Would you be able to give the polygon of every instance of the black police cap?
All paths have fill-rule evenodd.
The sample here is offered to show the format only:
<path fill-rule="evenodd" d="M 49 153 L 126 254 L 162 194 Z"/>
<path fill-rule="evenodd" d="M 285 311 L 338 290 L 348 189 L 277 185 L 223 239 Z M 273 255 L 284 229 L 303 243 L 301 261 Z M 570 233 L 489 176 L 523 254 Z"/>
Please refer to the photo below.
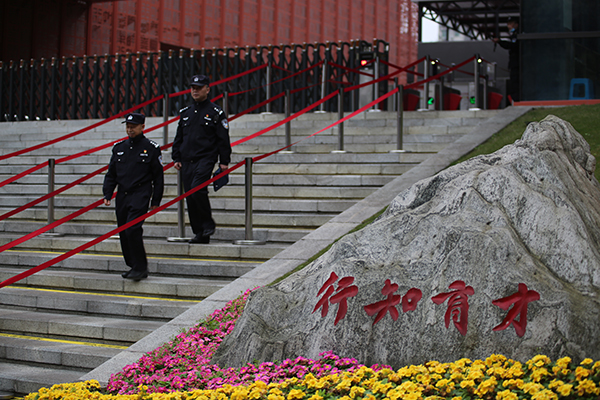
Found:
<path fill-rule="evenodd" d="M 208 77 L 204 75 L 194 75 L 191 80 L 190 85 L 191 86 L 193 85 L 202 87 L 210 84 L 210 81 Z"/>
<path fill-rule="evenodd" d="M 144 115 L 140 113 L 128 113 L 125 118 L 125 119 L 122 123 L 143 124 L 145 123 L 145 115 Z"/>

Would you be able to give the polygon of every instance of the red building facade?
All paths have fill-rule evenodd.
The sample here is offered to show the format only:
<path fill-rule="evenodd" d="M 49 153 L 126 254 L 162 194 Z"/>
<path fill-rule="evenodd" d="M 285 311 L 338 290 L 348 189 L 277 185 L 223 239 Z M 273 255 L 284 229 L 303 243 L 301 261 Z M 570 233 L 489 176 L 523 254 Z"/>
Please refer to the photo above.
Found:
<path fill-rule="evenodd" d="M 418 14 L 416 5 L 409 0 L 280 0 L 133 0 L 108 1 L 55 0 L 2 1 L 0 6 L 2 24 L 0 41 L 1 61 L 57 57 L 136 52 L 154 52 L 173 49 L 227 48 L 274 44 L 306 43 L 380 39 L 390 43 L 390 61 L 401 66 L 417 59 Z"/>

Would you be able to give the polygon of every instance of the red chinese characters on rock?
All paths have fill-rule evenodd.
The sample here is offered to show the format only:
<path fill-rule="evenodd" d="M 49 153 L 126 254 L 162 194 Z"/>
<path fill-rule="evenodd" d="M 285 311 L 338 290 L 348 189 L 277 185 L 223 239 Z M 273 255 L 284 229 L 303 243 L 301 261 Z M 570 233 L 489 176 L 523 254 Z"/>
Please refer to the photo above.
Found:
<path fill-rule="evenodd" d="M 525 334 L 527 323 L 527 315 L 528 303 L 539 300 L 540 296 L 538 292 L 531 290 L 523 283 L 519 283 L 518 288 L 518 292 L 506 297 L 492 301 L 492 304 L 496 305 L 502 309 L 507 310 L 513 305 L 512 309 L 508 312 L 501 324 L 493 328 L 493 331 L 505 330 L 507 328 L 512 324 L 514 327 L 517 335 L 521 337 Z M 514 319 L 520 314 L 519 321 Z"/>
<path fill-rule="evenodd" d="M 395 294 L 400 286 L 387 278 L 381 291 L 385 299 L 362 307 L 369 316 L 375 316 L 373 326 L 389 313 L 394 322 L 400 317 L 397 306 L 402 302 L 402 312 L 414 311 L 422 297 L 421 289 L 413 288 L 409 289 L 403 297 L 399 294 Z M 462 336 L 467 334 L 469 311 L 469 296 L 474 295 L 474 289 L 461 280 L 457 280 L 448 286 L 452 291 L 435 295 L 431 298 L 434 303 L 438 305 L 448 301 L 448 305 L 445 314 L 445 325 L 448 329 L 451 321 Z M 328 313 L 330 304 L 339 304 L 334 324 L 335 325 L 346 316 L 348 307 L 347 300 L 357 295 L 359 290 L 357 286 L 353 285 L 354 277 L 348 276 L 338 281 L 338 277 L 333 271 L 318 292 L 317 297 L 324 295 L 317 303 L 312 313 L 321 308 L 321 316 L 325 317 Z M 522 337 L 525 333 L 527 324 L 527 309 L 529 303 L 540 299 L 540 294 L 533 290 L 529 290 L 525 284 L 519 283 L 518 292 L 506 297 L 491 302 L 504 310 L 510 309 L 503 321 L 497 326 L 492 331 L 506 330 L 512 323 L 518 336 Z"/>
<path fill-rule="evenodd" d="M 388 297 L 384 300 L 364 306 L 366 313 L 370 316 L 377 315 L 372 325 L 374 325 L 378 322 L 389 312 L 393 320 L 396 321 L 399 316 L 396 306 L 400 303 L 401 295 L 393 295 L 399 288 L 398 284 L 392 284 L 390 280 L 387 279 L 381 292 Z M 411 288 L 402 299 L 402 306 L 403 312 L 411 311 L 415 310 L 418 302 L 422 298 L 422 293 L 419 289 Z"/>
<path fill-rule="evenodd" d="M 449 326 L 450 320 L 452 320 L 455 326 L 462 335 L 466 335 L 468 323 L 468 309 L 469 311 L 468 296 L 474 295 L 474 289 L 470 286 L 466 286 L 463 281 L 458 280 L 449 285 L 449 289 L 456 289 L 453 291 L 439 294 L 433 297 L 432 300 L 435 304 L 443 304 L 448 298 L 448 307 L 445 316 L 445 325 L 447 329 Z"/>
<path fill-rule="evenodd" d="M 358 287 L 352 284 L 354 281 L 354 277 L 345 277 L 339 280 L 337 291 L 334 287 L 338 277 L 333 271 L 328 279 L 318 292 L 317 297 L 321 295 L 325 291 L 324 296 L 319 300 L 312 313 L 313 313 L 322 307 L 321 316 L 324 317 L 328 314 L 329 304 L 339 304 L 334 324 L 335 326 L 342 319 L 344 318 L 347 312 L 347 298 L 356 296 L 358 293 Z"/>

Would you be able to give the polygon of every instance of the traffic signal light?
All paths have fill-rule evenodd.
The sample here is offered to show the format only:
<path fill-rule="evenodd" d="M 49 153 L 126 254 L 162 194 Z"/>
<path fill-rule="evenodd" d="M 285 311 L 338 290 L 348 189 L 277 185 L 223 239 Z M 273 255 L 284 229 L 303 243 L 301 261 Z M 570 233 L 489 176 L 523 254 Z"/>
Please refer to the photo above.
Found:
<path fill-rule="evenodd" d="M 375 58 L 374 53 L 375 52 L 369 51 L 363 51 L 359 53 L 359 64 L 361 67 L 365 67 L 369 62 Z"/>
<path fill-rule="evenodd" d="M 429 105 L 433 105 L 435 101 L 433 97 L 429 97 L 427 101 L 428 106 Z"/>

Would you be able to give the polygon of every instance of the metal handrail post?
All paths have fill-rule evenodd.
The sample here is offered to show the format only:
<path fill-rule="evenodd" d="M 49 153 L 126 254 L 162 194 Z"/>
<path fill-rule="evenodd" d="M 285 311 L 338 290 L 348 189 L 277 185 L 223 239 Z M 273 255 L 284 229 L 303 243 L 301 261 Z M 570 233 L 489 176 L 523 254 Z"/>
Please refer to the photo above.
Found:
<path fill-rule="evenodd" d="M 183 199 L 177 203 L 178 237 L 168 237 L 166 241 L 173 242 L 188 242 L 191 238 L 185 236 L 185 200 Z M 177 174 L 177 189 L 178 197 L 182 195 L 184 192 L 182 177 L 182 171 L 178 169 Z"/>
<path fill-rule="evenodd" d="M 163 121 L 165 124 L 163 128 L 163 145 L 167 146 L 168 142 L 168 124 L 165 123 L 168 121 L 169 99 L 169 94 L 165 92 L 163 100 Z"/>
<path fill-rule="evenodd" d="M 484 110 L 488 109 L 488 100 L 487 102 L 488 94 L 488 79 L 487 75 L 483 77 L 484 81 L 483 92 L 483 108 Z"/>
<path fill-rule="evenodd" d="M 424 110 L 428 109 L 429 105 L 428 106 L 429 86 L 429 82 L 427 81 L 424 85 L 423 107 Z M 425 58 L 424 71 L 424 75 L 423 79 L 426 80 L 429 78 L 430 63 L 431 63 L 430 55 L 426 55 Z"/>
<path fill-rule="evenodd" d="M 268 61 L 266 69 L 266 98 L 267 100 L 271 98 L 272 94 L 271 81 L 272 68 L 271 63 L 272 62 Z M 267 103 L 266 106 L 266 113 L 271 113 L 271 103 Z"/>
<path fill-rule="evenodd" d="M 374 66 L 374 79 L 375 81 L 379 79 L 379 54 L 377 53 L 375 57 Z M 374 101 L 378 96 L 378 87 L 379 83 L 374 83 L 372 86 L 372 101 Z M 375 112 L 381 111 L 378 108 L 378 104 L 374 104 L 370 110 L 368 111 Z"/>
<path fill-rule="evenodd" d="M 285 140 L 286 148 L 285 153 L 289 153 L 293 152 L 291 145 L 291 121 L 287 121 L 285 124 Z M 285 118 L 288 119 L 291 114 L 291 93 L 290 89 L 286 89 L 285 91 L 284 104 Z"/>
<path fill-rule="evenodd" d="M 344 123 L 342 122 L 338 124 L 338 149 L 331 152 L 333 153 L 345 153 L 344 146 Z M 339 87 L 338 94 L 338 120 L 342 120 L 344 117 L 344 89 Z"/>
<path fill-rule="evenodd" d="M 55 183 L 55 159 L 48 159 L 48 195 L 54 191 Z M 47 205 L 47 221 L 48 225 L 49 225 L 55 222 L 55 210 L 54 197 L 49 197 Z M 42 234 L 42 236 L 60 236 L 63 234 L 54 232 L 54 228 L 53 228 Z"/>
<path fill-rule="evenodd" d="M 54 191 L 55 181 L 55 159 L 48 159 L 48 193 L 52 193 Z M 48 225 L 52 224 L 55 220 L 54 215 L 54 197 L 50 197 L 48 200 L 47 208 L 47 219 Z M 53 229 L 49 231 L 49 232 L 53 232 Z"/>
<path fill-rule="evenodd" d="M 397 114 L 396 113 L 397 131 L 397 145 L 396 150 L 392 150 L 392 152 L 407 152 L 403 148 L 403 92 L 404 90 L 403 85 L 396 85 L 398 90 L 396 94 Z"/>
<path fill-rule="evenodd" d="M 252 212 L 253 207 L 252 202 L 252 169 L 253 161 L 252 157 L 246 157 L 245 160 L 245 240 L 238 240 L 234 241 L 234 244 L 257 245 L 262 245 L 266 243 L 263 241 L 253 239 L 253 216 Z"/>
<path fill-rule="evenodd" d="M 229 114 L 229 96 L 227 91 L 224 91 L 223 94 L 223 111 L 224 111 L 226 116 L 230 115 Z"/>
<path fill-rule="evenodd" d="M 478 109 L 479 109 L 480 105 L 479 86 L 480 77 L 479 62 L 479 55 L 475 54 L 474 65 L 474 95 L 475 103 L 473 108 Z"/>
<path fill-rule="evenodd" d="M 325 91 L 326 93 L 326 75 L 327 69 L 326 71 L 327 65 L 327 57 L 325 57 L 322 67 L 321 91 L 321 99 L 322 99 L 326 96 Z M 325 111 L 325 102 L 324 102 L 320 104 L 319 109 L 317 112 L 322 113 L 326 112 Z"/>
<path fill-rule="evenodd" d="M 444 100 L 443 98 L 444 94 L 443 89 L 444 91 L 444 78 L 442 75 L 439 80 L 440 84 L 439 93 L 438 95 L 439 99 L 439 110 L 442 111 L 444 110 Z"/>

